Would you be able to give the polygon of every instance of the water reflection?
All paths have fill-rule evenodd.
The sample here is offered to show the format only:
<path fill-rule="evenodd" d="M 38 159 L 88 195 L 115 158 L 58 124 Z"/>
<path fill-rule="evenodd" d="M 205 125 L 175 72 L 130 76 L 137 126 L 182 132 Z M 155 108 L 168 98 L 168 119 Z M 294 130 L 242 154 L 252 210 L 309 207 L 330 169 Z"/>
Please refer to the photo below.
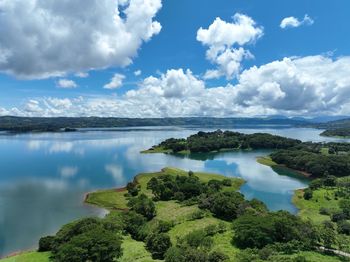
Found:
<path fill-rule="evenodd" d="M 22 249 L 34 248 L 40 236 L 53 233 L 62 225 L 77 218 L 90 215 L 102 215 L 101 210 L 82 204 L 85 192 L 103 188 L 110 188 L 124 185 L 128 181 L 132 180 L 136 173 L 157 171 L 166 166 L 172 166 L 188 170 L 213 172 L 223 174 L 227 176 L 236 176 L 244 178 L 247 182 L 241 190 L 247 198 L 258 198 L 264 201 L 272 210 L 284 209 L 292 212 L 296 211 L 291 202 L 291 196 L 294 189 L 305 186 L 306 182 L 297 178 L 279 175 L 270 168 L 257 163 L 255 157 L 269 153 L 267 151 L 243 152 L 229 152 L 217 154 L 199 154 L 187 156 L 182 156 L 159 154 L 139 154 L 140 151 L 170 137 L 186 137 L 199 131 L 193 128 L 183 129 L 169 127 L 149 130 L 140 129 L 136 130 L 117 130 L 119 132 L 99 131 L 68 133 L 25 134 L 21 135 L 0 135 L 0 256 Z M 268 129 L 258 129 L 259 132 L 268 132 L 305 140 L 319 141 L 328 139 L 319 137 L 320 130 L 310 129 Z M 247 129 L 234 129 L 241 132 L 253 133 L 257 130 Z"/>

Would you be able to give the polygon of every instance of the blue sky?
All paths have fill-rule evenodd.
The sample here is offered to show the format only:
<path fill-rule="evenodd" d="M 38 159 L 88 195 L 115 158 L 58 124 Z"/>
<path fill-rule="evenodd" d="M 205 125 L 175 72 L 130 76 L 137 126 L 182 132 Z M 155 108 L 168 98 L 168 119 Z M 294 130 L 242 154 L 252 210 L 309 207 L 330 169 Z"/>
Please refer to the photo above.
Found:
<path fill-rule="evenodd" d="M 108 15 L 102 16 L 105 7 L 118 6 L 116 0 L 104 0 L 105 6 L 94 0 L 88 4 L 81 0 L 76 0 L 74 4 L 58 4 L 53 0 L 43 7 L 36 0 L 17 1 L 18 8 L 30 2 L 33 15 L 43 9 L 62 16 L 63 21 L 83 21 L 79 12 L 86 11 L 84 19 L 91 19 L 91 32 L 79 31 L 68 22 L 56 29 L 57 23 L 53 22 L 46 25 L 34 24 L 25 24 L 26 18 L 31 22 L 31 13 L 22 13 L 12 6 L 10 0 L 5 0 L 0 5 L 0 57 L 0 114 L 29 115 L 72 115 L 129 116 L 150 117 L 203 115 L 220 116 L 247 116 L 264 114 L 309 115 L 327 114 L 333 115 L 350 113 L 350 84 L 346 78 L 350 52 L 350 18 L 348 14 L 350 2 L 345 0 L 339 1 L 275 1 L 244 0 L 238 1 L 210 0 L 120 0 L 119 10 L 125 10 L 133 4 L 151 6 L 152 11 L 143 13 L 142 8 L 134 8 L 136 23 L 146 23 L 141 29 L 125 29 L 126 33 L 134 34 L 128 45 L 119 54 L 104 58 L 97 63 L 100 54 L 90 50 L 83 38 L 99 30 L 110 38 L 112 48 L 119 48 L 116 43 L 123 42 L 125 38 L 124 31 L 93 28 L 95 19 L 101 19 L 101 27 L 108 23 Z M 222 73 L 214 78 L 206 76 L 207 70 L 218 70 L 218 54 L 211 60 L 205 56 L 210 45 L 196 39 L 199 28 L 207 30 L 217 17 L 226 23 L 237 24 L 233 17 L 236 13 L 250 18 L 254 22 L 253 27 L 263 30 L 260 36 L 251 36 L 250 40 L 241 45 L 236 42 L 224 50 L 237 50 L 241 48 L 251 54 L 236 61 L 240 68 L 229 76 Z M 115 74 L 123 75 L 121 83 L 110 89 L 104 88 Z M 292 17 L 299 20 L 300 24 L 281 28 L 281 20 Z M 62 56 L 43 54 L 38 51 L 47 49 L 62 51 Z M 71 32 L 60 39 L 55 47 L 52 43 L 57 39 L 56 32 L 67 30 Z M 26 45 L 33 36 L 40 42 L 36 47 Z M 101 10 L 101 15 L 89 16 L 89 4 L 93 10 Z M 62 71 L 57 75 L 49 70 L 45 73 L 45 66 Z M 160 23 L 161 31 L 153 28 L 152 22 Z M 89 75 L 83 78 L 75 76 L 79 72 L 85 72 Z M 292 76 L 279 76 L 289 70 L 293 71 Z M 18 15 L 23 15 L 23 24 L 16 22 Z M 81 47 L 69 53 L 74 44 Z M 250 70 L 254 65 L 261 71 L 257 72 Z M 20 70 L 32 67 L 35 72 L 29 71 Z M 152 86 L 146 80 L 153 76 Z M 298 92 L 307 98 L 296 98 Z M 324 82 L 314 84 L 323 76 Z M 122 14 L 120 19 L 126 19 L 127 14 Z M 133 61 L 124 62 L 125 56 Z M 8 60 L 1 63 L 1 56 Z M 310 20 L 302 22 L 306 15 Z M 271 76 L 262 71 L 264 67 Z M 195 94 L 186 89 L 197 90 Z M 228 37 L 232 32 L 225 30 Z M 94 48 L 97 43 L 89 43 Z M 140 69 L 140 75 L 134 75 Z M 166 95 L 171 88 L 171 95 Z M 316 98 L 319 93 L 323 98 Z M 172 69 L 180 71 L 167 72 Z M 39 61 L 37 66 L 33 61 Z"/>

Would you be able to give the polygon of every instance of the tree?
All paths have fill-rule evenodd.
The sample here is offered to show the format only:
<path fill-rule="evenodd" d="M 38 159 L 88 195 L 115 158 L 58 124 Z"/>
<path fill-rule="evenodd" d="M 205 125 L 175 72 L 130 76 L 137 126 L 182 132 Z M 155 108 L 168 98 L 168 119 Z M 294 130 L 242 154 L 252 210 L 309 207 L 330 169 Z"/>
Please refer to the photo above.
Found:
<path fill-rule="evenodd" d="M 304 194 L 303 196 L 305 200 L 309 200 L 312 199 L 313 195 L 313 191 L 309 188 L 307 188 L 304 190 Z"/>
<path fill-rule="evenodd" d="M 131 211 L 124 214 L 123 215 L 123 221 L 125 230 L 135 239 L 138 240 L 143 240 L 144 238 L 144 234 L 143 236 L 142 231 L 143 227 L 146 223 L 147 222 L 145 217 L 133 211 Z"/>
<path fill-rule="evenodd" d="M 75 236 L 67 242 L 59 246 L 58 250 L 53 255 L 55 261 L 60 262 L 64 262 L 68 261 L 73 262 L 84 262 L 88 261 L 105 262 L 113 262 L 122 255 L 121 242 L 122 244 L 121 238 L 117 234 L 98 228 L 89 231 L 85 233 Z"/>
<path fill-rule="evenodd" d="M 141 194 L 141 195 L 135 198 L 130 199 L 128 203 L 128 205 L 130 208 L 132 210 L 139 214 L 140 214 L 147 218 L 147 220 L 151 220 L 156 214 L 156 211 L 154 202 L 145 195 L 143 194 Z"/>
<path fill-rule="evenodd" d="M 244 199 L 243 195 L 237 192 L 220 192 L 218 193 L 213 195 L 212 198 L 209 209 L 216 217 L 229 221 L 237 217 L 237 212 L 240 206 L 244 201 Z"/>
<path fill-rule="evenodd" d="M 55 238 L 54 236 L 48 236 L 40 238 L 39 242 L 39 246 L 38 251 L 41 252 L 51 251 L 53 247 L 53 245 Z"/>
<path fill-rule="evenodd" d="M 154 233 L 149 235 L 146 239 L 146 249 L 150 252 L 151 252 L 153 260 L 154 259 L 164 259 L 164 256 L 167 250 L 171 247 L 171 243 L 170 238 L 167 234 L 163 233 Z"/>

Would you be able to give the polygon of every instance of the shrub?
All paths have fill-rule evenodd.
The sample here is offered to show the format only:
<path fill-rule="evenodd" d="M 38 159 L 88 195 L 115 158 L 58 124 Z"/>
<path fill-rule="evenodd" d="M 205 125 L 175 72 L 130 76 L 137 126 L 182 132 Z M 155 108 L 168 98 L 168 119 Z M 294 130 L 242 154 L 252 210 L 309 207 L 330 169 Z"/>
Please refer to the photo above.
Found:
<path fill-rule="evenodd" d="M 134 239 L 138 240 L 142 240 L 144 239 L 144 235 L 142 231 L 145 228 L 143 228 L 146 223 L 146 221 L 145 217 L 133 211 L 131 211 L 124 214 L 123 213 L 123 218 L 124 228 Z"/>
<path fill-rule="evenodd" d="M 159 221 L 158 222 L 157 228 L 158 232 L 162 233 L 166 233 L 167 232 L 173 227 L 173 223 L 166 221 L 161 220 Z"/>
<path fill-rule="evenodd" d="M 228 187 L 232 186 L 232 180 L 230 179 L 225 179 L 223 180 L 222 181 L 222 185 L 224 186 L 228 186 Z"/>
<path fill-rule="evenodd" d="M 338 223 L 338 232 L 341 234 L 350 235 L 350 222 L 346 221 L 342 221 Z"/>
<path fill-rule="evenodd" d="M 40 238 L 39 242 L 39 246 L 38 251 L 41 252 L 51 251 L 52 250 L 55 238 L 54 236 L 48 236 Z"/>
<path fill-rule="evenodd" d="M 167 250 L 171 247 L 171 243 L 170 238 L 167 234 L 161 233 L 157 233 L 153 234 L 150 234 L 146 239 L 146 249 L 150 252 L 151 252 L 153 260 L 154 259 L 164 259 L 164 256 Z"/>
<path fill-rule="evenodd" d="M 128 193 L 132 196 L 137 196 L 140 190 L 140 187 L 136 184 L 138 183 L 132 182 L 130 182 L 128 183 L 126 189 L 127 187 Z"/>
<path fill-rule="evenodd" d="M 223 262 L 229 259 L 230 258 L 226 255 L 222 253 L 217 251 L 213 251 L 213 252 L 209 254 L 209 256 L 208 261 L 211 262 Z"/>
<path fill-rule="evenodd" d="M 116 234 L 103 229 L 102 230 L 98 228 L 73 237 L 68 242 L 64 243 L 58 247 L 57 251 L 53 255 L 54 260 L 58 262 L 64 262 L 68 261 L 73 262 L 98 261 L 111 262 L 122 255 L 121 244 L 121 238 Z"/>
<path fill-rule="evenodd" d="M 154 202 L 145 195 L 143 194 L 135 198 L 130 199 L 128 203 L 128 205 L 131 209 L 132 210 L 139 214 L 143 215 L 145 217 L 149 220 L 150 220 L 156 215 L 156 211 Z"/>
<path fill-rule="evenodd" d="M 313 195 L 313 191 L 310 189 L 308 188 L 304 190 L 304 194 L 303 196 L 305 200 L 308 200 L 312 199 Z"/>

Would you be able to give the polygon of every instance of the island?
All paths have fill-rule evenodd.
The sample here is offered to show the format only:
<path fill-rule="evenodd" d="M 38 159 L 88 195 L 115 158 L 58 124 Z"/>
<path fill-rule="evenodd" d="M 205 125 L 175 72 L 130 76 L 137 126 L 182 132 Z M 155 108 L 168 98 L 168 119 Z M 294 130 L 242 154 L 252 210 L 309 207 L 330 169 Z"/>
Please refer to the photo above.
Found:
<path fill-rule="evenodd" d="M 123 188 L 97 191 L 87 194 L 85 202 L 109 210 L 108 216 L 101 218 L 84 218 L 65 225 L 54 235 L 40 238 L 38 251 L 25 253 L 2 260 L 3 262 L 18 261 L 89 261 L 154 262 L 158 261 L 173 262 L 182 262 L 193 261 L 204 262 L 237 261 L 241 262 L 260 261 L 295 261 L 330 262 L 341 261 L 340 257 L 324 253 L 328 239 L 327 228 L 318 226 L 312 222 L 284 211 L 270 212 L 263 202 L 256 199 L 246 200 L 238 190 L 245 182 L 239 178 L 229 178 L 221 175 L 180 170 L 176 168 L 164 168 L 160 172 L 139 174 Z M 338 238 L 338 232 L 334 232 Z"/>

